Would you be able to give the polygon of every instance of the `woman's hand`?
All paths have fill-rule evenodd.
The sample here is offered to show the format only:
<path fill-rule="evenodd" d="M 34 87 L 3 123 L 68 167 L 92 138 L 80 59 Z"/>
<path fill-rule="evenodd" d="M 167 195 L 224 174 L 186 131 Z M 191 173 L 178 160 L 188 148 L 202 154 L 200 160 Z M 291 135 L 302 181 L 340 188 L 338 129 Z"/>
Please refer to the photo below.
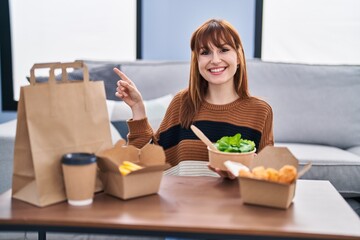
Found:
<path fill-rule="evenodd" d="M 117 86 L 115 95 L 120 98 L 132 109 L 133 115 L 133 120 L 137 120 L 145 118 L 146 116 L 145 108 L 141 94 L 132 81 L 122 72 L 117 68 L 113 68 L 114 72 L 121 78 L 117 83 Z"/>
<path fill-rule="evenodd" d="M 209 165 L 211 164 L 208 164 L 208 168 L 213 171 L 220 175 L 220 177 L 221 177 L 233 180 L 234 179 L 236 179 L 236 176 L 235 176 L 229 171 L 220 170 L 219 168 L 214 168 Z"/>

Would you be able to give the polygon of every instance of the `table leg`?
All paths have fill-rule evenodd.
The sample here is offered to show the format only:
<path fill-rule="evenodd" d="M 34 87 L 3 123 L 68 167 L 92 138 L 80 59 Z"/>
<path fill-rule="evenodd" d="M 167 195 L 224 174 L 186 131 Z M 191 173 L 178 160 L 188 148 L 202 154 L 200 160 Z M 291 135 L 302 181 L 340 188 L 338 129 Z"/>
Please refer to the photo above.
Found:
<path fill-rule="evenodd" d="M 46 240 L 46 232 L 44 231 L 38 231 L 38 240 Z"/>

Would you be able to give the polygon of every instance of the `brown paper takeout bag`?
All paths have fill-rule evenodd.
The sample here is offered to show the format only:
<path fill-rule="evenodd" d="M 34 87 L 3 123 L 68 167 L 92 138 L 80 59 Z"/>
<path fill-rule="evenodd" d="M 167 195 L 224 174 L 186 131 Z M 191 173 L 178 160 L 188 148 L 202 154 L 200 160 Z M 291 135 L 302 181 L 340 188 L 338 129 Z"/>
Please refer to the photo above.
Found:
<path fill-rule="evenodd" d="M 14 162 L 12 188 L 12 197 L 42 207 L 66 200 L 66 196 L 61 165 L 61 158 L 63 154 L 73 152 L 82 152 L 95 153 L 112 146 L 109 117 L 107 112 L 105 92 L 103 81 L 90 81 L 87 67 L 81 60 L 69 63 L 50 63 L 36 64 L 32 67 L 30 77 L 30 85 L 21 88 L 17 114 L 17 125 L 14 152 Z M 39 68 L 50 68 L 50 74 L 49 81 L 45 83 L 36 83 L 34 71 Z M 66 72 L 67 68 L 83 68 L 83 80 L 75 81 L 68 81 Z M 62 81 L 56 81 L 54 69 L 62 68 Z"/>

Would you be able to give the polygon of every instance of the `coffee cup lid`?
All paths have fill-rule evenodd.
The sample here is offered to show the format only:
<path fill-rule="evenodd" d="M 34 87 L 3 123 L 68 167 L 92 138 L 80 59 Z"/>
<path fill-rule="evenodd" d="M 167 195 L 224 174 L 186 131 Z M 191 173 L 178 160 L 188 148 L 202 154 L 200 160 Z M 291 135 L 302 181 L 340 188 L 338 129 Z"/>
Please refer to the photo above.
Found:
<path fill-rule="evenodd" d="M 62 159 L 62 163 L 68 165 L 82 165 L 86 164 L 95 163 L 96 161 L 96 154 L 78 152 L 76 153 L 68 153 L 63 155 Z"/>

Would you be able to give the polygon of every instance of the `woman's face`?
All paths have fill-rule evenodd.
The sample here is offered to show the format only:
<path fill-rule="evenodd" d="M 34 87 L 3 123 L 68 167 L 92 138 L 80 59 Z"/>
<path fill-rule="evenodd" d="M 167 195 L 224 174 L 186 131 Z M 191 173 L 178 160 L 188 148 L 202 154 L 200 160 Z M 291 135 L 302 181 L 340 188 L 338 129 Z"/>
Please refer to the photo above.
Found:
<path fill-rule="evenodd" d="M 238 61 L 236 50 L 229 45 L 228 44 L 224 44 L 219 48 L 210 43 L 209 49 L 205 48 L 200 49 L 198 60 L 199 71 L 203 78 L 210 84 L 218 85 L 227 83 L 232 82 L 237 69 Z"/>

